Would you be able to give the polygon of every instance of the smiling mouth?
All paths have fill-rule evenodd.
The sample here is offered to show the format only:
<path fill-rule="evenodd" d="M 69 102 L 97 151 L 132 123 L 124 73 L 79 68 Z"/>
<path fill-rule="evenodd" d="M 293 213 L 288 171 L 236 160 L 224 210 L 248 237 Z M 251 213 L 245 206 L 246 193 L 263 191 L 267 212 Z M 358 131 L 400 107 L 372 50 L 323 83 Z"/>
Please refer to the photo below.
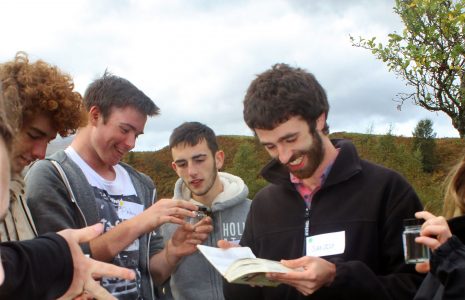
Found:
<path fill-rule="evenodd" d="M 291 166 L 295 166 L 301 164 L 303 160 L 303 156 L 301 156 L 296 159 L 288 163 Z"/>
<path fill-rule="evenodd" d="M 304 161 L 304 157 L 303 155 L 287 163 L 287 167 L 291 170 L 296 170 L 300 169 L 303 165 Z"/>
<path fill-rule="evenodd" d="M 194 186 L 197 186 L 201 184 L 202 180 L 201 179 L 198 179 L 190 181 L 190 184 Z"/>

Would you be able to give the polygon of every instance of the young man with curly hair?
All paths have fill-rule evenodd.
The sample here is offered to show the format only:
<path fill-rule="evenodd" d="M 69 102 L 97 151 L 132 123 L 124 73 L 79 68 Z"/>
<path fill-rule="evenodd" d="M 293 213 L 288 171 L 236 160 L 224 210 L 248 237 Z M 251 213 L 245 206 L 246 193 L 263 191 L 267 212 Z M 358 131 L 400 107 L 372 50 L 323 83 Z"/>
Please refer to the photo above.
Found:
<path fill-rule="evenodd" d="M 24 182 L 20 173 L 24 168 L 35 160 L 44 158 L 48 143 L 56 137 L 58 132 L 63 138 L 76 132 L 77 128 L 86 124 L 87 118 L 81 95 L 74 91 L 74 84 L 71 77 L 56 67 L 41 60 L 30 62 L 27 54 L 23 52 L 18 52 L 13 60 L 0 64 L 0 79 L 6 104 L 7 115 L 14 126 L 13 127 L 18 129 L 12 144 L 12 177 L 10 185 L 11 203 L 4 220 L 0 224 L 0 236 L 2 241 L 9 241 L 30 239 L 36 236 L 36 231 L 24 198 Z"/>

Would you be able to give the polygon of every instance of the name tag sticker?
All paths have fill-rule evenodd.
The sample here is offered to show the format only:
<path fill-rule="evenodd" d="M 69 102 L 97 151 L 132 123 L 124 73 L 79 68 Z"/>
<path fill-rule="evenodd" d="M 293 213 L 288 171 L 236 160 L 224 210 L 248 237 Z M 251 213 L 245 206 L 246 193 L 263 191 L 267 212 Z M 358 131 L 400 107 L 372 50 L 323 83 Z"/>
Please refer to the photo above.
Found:
<path fill-rule="evenodd" d="M 120 201 L 118 208 L 118 217 L 123 220 L 127 220 L 143 212 L 143 205 L 127 201 Z"/>
<path fill-rule="evenodd" d="M 345 248 L 345 231 L 341 231 L 337 232 L 329 233 L 312 236 L 306 238 L 306 256 L 315 256 L 319 257 L 340 254 L 344 252 Z"/>

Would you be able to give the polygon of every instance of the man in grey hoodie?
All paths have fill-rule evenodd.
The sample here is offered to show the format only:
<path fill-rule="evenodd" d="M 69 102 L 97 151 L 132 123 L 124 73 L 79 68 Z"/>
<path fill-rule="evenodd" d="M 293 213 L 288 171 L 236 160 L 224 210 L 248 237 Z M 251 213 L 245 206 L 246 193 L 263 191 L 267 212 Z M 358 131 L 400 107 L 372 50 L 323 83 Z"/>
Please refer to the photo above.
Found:
<path fill-rule="evenodd" d="M 243 180 L 236 176 L 218 171 L 224 164 L 224 152 L 219 150 L 215 134 L 212 129 L 205 125 L 197 122 L 186 122 L 175 129 L 171 135 L 169 143 L 173 159 L 172 166 L 180 178 L 176 181 L 173 199 L 181 199 L 195 204 L 201 207 L 206 207 L 213 221 L 213 230 L 203 244 L 216 247 L 218 240 L 224 239 L 229 241 L 238 243 L 242 235 L 251 201 L 247 198 L 248 194 L 248 189 Z M 222 282 L 222 277 L 198 251 L 190 256 L 184 257 L 178 264 L 177 268 L 172 274 L 169 282 L 172 295 L 176 300 L 186 299 L 193 300 L 199 299 L 206 300 L 210 299 L 214 300 L 223 299 Z M 166 223 L 161 229 L 165 239 L 169 239 L 179 225 Z M 164 299 L 171 298 L 168 290 Z"/>

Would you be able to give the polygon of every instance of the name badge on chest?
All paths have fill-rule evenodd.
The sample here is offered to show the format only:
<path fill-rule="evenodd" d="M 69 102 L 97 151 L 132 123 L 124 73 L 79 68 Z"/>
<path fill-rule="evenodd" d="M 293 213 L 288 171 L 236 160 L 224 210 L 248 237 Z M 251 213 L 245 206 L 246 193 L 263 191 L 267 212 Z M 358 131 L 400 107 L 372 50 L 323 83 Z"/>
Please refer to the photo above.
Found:
<path fill-rule="evenodd" d="M 125 201 L 121 200 L 119 203 L 118 208 L 118 217 L 122 220 L 127 220 L 143 212 L 143 206 L 142 204 L 134 203 L 129 201 Z"/>
<path fill-rule="evenodd" d="M 315 256 L 319 257 L 333 255 L 342 254 L 345 249 L 345 231 L 341 231 L 337 232 L 329 233 L 306 237 L 306 256 Z"/>

